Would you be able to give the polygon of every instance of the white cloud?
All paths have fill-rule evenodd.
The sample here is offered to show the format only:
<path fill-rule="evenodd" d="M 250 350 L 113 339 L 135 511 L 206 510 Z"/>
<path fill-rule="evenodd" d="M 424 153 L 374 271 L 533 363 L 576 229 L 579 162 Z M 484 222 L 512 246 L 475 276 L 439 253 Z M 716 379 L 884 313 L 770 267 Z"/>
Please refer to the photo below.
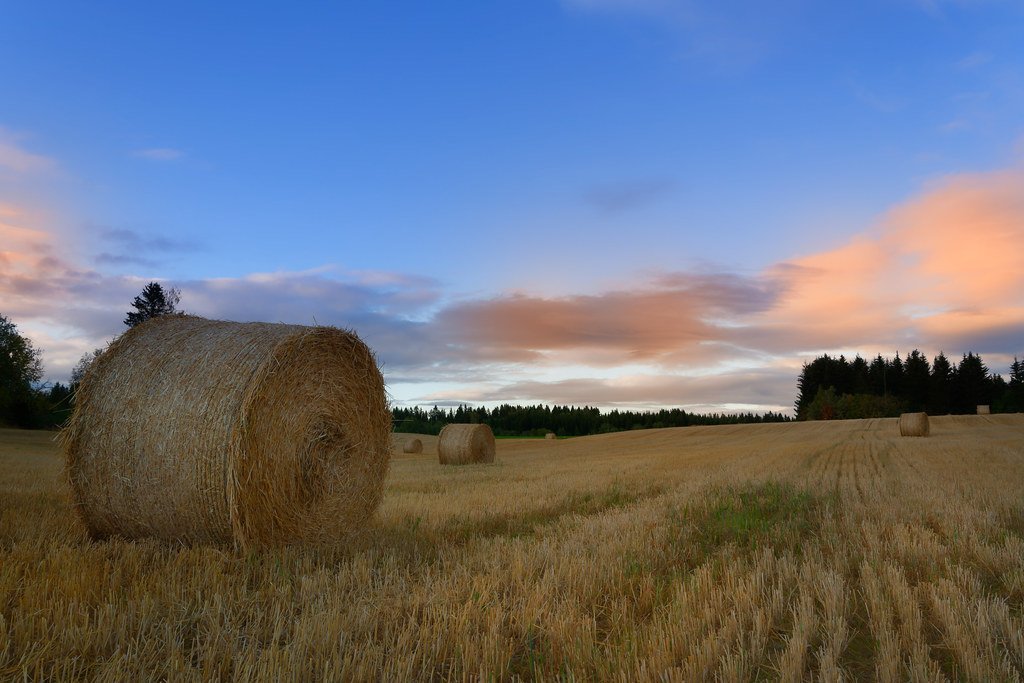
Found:
<path fill-rule="evenodd" d="M 134 150 L 131 154 L 135 157 L 140 158 L 157 161 L 172 161 L 177 160 L 185 156 L 185 152 L 173 148 L 160 147 L 156 148 L 147 148 Z"/>
<path fill-rule="evenodd" d="M 976 51 L 956 62 L 955 67 L 959 70 L 964 71 L 971 70 L 991 62 L 994 58 L 992 53 L 987 51 Z"/>

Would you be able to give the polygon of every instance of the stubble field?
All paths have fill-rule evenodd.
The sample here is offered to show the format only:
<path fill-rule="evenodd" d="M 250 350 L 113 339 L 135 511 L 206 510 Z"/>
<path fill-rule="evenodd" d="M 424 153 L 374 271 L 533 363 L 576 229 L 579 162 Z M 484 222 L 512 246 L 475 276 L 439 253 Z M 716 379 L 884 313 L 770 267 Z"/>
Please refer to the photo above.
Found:
<path fill-rule="evenodd" d="M 895 419 L 652 430 L 563 440 L 500 440 L 496 465 L 438 466 L 434 439 L 425 436 L 423 455 L 402 455 L 399 437 L 381 508 L 371 525 L 336 550 L 289 549 L 237 555 L 224 548 L 175 546 L 151 541 L 89 541 L 74 521 L 59 479 L 61 464 L 51 434 L 0 430 L 0 679 L 191 680 L 460 680 L 464 679 L 691 680 L 1021 680 L 1024 672 L 1024 415 L 933 418 L 931 438 L 899 438 Z"/>

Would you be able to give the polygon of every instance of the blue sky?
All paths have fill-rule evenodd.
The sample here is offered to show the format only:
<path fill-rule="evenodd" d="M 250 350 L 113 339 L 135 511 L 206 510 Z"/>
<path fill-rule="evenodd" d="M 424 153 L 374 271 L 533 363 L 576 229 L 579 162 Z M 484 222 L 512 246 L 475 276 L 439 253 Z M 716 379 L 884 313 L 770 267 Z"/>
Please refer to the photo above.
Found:
<path fill-rule="evenodd" d="M 866 302 L 873 315 L 842 314 L 863 323 L 845 340 L 795 331 L 779 342 L 744 343 L 795 314 L 822 315 L 810 304 L 821 285 L 778 275 L 794 264 L 824 262 L 841 274 L 857 241 L 880 243 L 920 233 L 914 220 L 975 210 L 995 239 L 1022 231 L 1017 205 L 1024 122 L 1024 4 L 895 0 L 859 3 L 566 0 L 562 2 L 276 4 L 28 3 L 6 9 L 0 32 L 0 214 L 8 230 L 0 311 L 36 337 L 51 377 L 64 378 L 77 356 L 116 335 L 130 296 L 151 278 L 182 288 L 184 308 L 207 316 L 355 326 L 379 352 L 396 401 L 594 401 L 605 405 L 775 408 L 789 405 L 799 363 L 824 350 L 896 351 L 967 343 L 998 365 L 1023 349 L 1012 346 L 1021 321 L 1015 261 L 1004 263 L 996 299 L 949 302 L 919 292 L 890 305 Z M 907 274 L 906 263 L 932 262 L 948 284 L 976 275 L 975 267 L 911 250 L 884 270 L 860 274 L 865 290 Z M 920 318 L 971 309 L 973 322 Z M 935 235 L 972 234 L 963 221 L 936 229 Z M 12 257 L 44 250 L 53 261 L 41 264 Z M 538 314 L 555 317 L 535 330 Z M 521 322 L 506 330 L 501 315 Z"/>

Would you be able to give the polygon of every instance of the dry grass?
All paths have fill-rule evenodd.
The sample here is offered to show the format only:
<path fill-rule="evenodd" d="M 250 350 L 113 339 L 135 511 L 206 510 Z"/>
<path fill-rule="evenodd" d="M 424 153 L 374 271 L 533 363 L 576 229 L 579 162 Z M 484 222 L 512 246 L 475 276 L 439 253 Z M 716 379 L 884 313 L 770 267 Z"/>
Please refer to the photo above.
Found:
<path fill-rule="evenodd" d="M 46 435 L 0 431 L 0 679 L 196 680 L 507 679 L 701 680 L 1021 680 L 1024 660 L 1024 416 L 932 417 L 930 439 L 901 439 L 895 419 L 657 430 L 561 440 L 502 440 L 496 464 L 446 468 L 425 457 L 395 455 L 379 515 L 347 548 L 328 551 L 292 548 L 236 556 L 210 547 L 170 545 L 151 540 L 90 542 L 76 525 L 58 484 L 60 463 Z"/>

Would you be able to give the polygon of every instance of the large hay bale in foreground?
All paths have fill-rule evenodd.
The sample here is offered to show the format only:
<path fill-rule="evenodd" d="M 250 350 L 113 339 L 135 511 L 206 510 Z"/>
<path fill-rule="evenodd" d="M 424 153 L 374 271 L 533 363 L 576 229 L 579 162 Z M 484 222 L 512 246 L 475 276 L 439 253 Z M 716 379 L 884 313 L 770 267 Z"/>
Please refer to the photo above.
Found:
<path fill-rule="evenodd" d="M 154 537 L 191 542 L 235 543 L 236 547 L 335 542 L 367 520 L 379 503 L 389 462 L 391 424 L 382 377 L 372 352 L 355 334 L 331 327 L 213 321 L 191 316 L 174 315 L 155 318 L 126 332 L 96 359 L 77 390 L 75 410 L 62 435 L 66 471 L 76 511 L 92 536 Z"/>
<path fill-rule="evenodd" d="M 482 424 L 448 424 L 440 431 L 437 449 L 440 463 L 447 464 L 490 463 L 494 461 L 496 447 L 493 433 L 489 426 Z"/>
<path fill-rule="evenodd" d="M 986 415 L 990 414 L 990 405 L 978 405 L 976 410 L 978 415 Z"/>
<path fill-rule="evenodd" d="M 923 412 L 917 413 L 905 413 L 900 415 L 899 422 L 900 436 L 912 436 L 927 437 L 930 433 L 930 429 L 929 420 L 927 414 Z"/>
<path fill-rule="evenodd" d="M 418 438 L 413 438 L 413 439 L 406 441 L 403 446 L 403 453 L 410 454 L 417 454 L 423 452 L 423 446 L 422 441 Z"/>

